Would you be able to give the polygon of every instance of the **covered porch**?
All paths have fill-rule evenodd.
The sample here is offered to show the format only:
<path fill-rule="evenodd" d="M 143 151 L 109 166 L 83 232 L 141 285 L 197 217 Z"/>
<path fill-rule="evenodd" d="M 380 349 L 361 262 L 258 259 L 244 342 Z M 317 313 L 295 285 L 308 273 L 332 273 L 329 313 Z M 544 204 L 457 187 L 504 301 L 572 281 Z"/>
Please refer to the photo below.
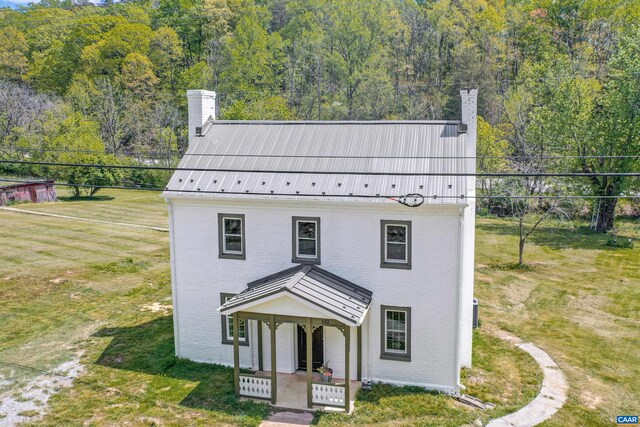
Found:
<path fill-rule="evenodd" d="M 308 408 L 307 395 L 307 383 L 305 371 L 298 371 L 292 374 L 282 373 L 276 373 L 278 391 L 277 402 L 274 406 L 285 408 L 300 410 L 314 410 L 319 409 L 329 411 L 334 410 L 341 411 L 345 409 L 343 405 L 335 405 L 331 401 L 327 404 L 321 403 L 325 400 L 330 399 L 330 389 L 324 390 L 321 393 L 326 396 L 324 400 L 320 395 L 320 391 L 317 399 L 312 408 Z M 361 381 L 351 380 L 349 386 L 350 393 L 349 398 L 350 409 L 354 408 L 353 407 L 356 395 L 361 386 Z M 271 371 L 258 371 L 253 375 L 246 375 L 241 373 L 239 377 L 271 378 Z M 340 378 L 334 378 L 331 385 L 339 387 L 344 386 L 344 379 Z M 320 374 L 314 371 L 313 376 L 313 383 L 318 384 L 327 384 L 320 381 Z M 250 396 L 241 393 L 241 397 L 248 397 Z M 258 399 L 264 399 L 259 396 Z"/>
<path fill-rule="evenodd" d="M 239 325 L 241 321 L 256 321 L 258 330 L 257 341 L 259 370 L 254 374 L 240 374 L 239 339 L 238 334 L 234 334 L 234 376 L 236 396 L 265 399 L 277 406 L 295 408 L 334 407 L 350 412 L 352 400 L 362 376 L 362 323 L 366 316 L 371 302 L 371 292 L 315 266 L 301 265 L 249 283 L 247 289 L 230 299 L 218 309 L 222 315 L 232 316 L 234 325 Z M 334 328 L 341 334 L 344 353 L 344 380 L 320 381 L 320 375 L 314 371 L 314 357 L 313 334 L 319 328 Z M 296 325 L 301 329 L 304 346 L 298 349 L 307 361 L 304 372 L 278 373 L 278 344 L 276 331 L 284 322 Z M 269 329 L 269 366 L 264 366 L 263 341 L 263 326 Z M 352 351 L 356 352 L 356 373 L 354 382 L 350 364 Z M 352 343 L 351 335 L 355 328 L 356 342 Z"/>

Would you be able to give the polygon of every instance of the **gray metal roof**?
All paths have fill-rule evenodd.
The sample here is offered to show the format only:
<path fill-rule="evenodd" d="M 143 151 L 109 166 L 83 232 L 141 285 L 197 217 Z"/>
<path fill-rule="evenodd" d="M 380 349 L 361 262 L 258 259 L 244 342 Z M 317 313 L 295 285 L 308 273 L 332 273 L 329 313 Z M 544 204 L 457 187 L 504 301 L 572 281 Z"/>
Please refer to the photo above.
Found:
<path fill-rule="evenodd" d="M 274 295 L 289 293 L 318 307 L 333 314 L 335 318 L 350 325 L 359 326 L 363 321 L 371 302 L 372 292 L 318 267 L 309 265 L 300 265 L 282 271 L 255 281 L 248 284 L 248 288 L 235 296 L 222 305 L 218 310 L 223 314 L 229 314 L 239 310 L 243 307 Z"/>
<path fill-rule="evenodd" d="M 413 193 L 425 195 L 427 203 L 467 203 L 458 197 L 467 193 L 465 176 L 400 176 L 393 173 L 464 173 L 466 135 L 460 122 L 450 121 L 298 122 L 210 121 L 203 127 L 206 135 L 193 138 L 187 151 L 179 164 L 179 168 L 208 169 L 204 171 L 177 170 L 173 175 L 164 194 L 167 198 L 176 195 L 196 197 L 285 198 L 324 199 L 358 201 L 386 201 L 375 196 L 397 196 Z M 367 175 L 367 173 L 381 173 L 390 175 Z M 433 195 L 449 197 L 433 199 Z M 235 170 L 229 173 L 219 169 Z M 363 174 L 349 175 L 355 171 Z M 349 196 L 364 196 L 357 199 Z"/>

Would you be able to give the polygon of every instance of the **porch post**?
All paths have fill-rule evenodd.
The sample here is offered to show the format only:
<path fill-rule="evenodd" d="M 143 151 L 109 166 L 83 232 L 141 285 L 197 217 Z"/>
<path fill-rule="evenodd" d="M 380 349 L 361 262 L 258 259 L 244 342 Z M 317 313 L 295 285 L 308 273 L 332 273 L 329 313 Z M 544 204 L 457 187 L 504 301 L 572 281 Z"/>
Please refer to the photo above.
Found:
<path fill-rule="evenodd" d="M 307 364 L 306 368 L 307 396 L 307 404 L 308 408 L 312 408 L 313 404 L 312 393 L 312 366 L 313 362 L 312 339 L 313 334 L 312 323 L 312 319 L 308 317 L 306 320 L 306 354 Z"/>
<path fill-rule="evenodd" d="M 234 375 L 235 393 L 237 398 L 241 397 L 240 396 L 240 391 L 239 368 L 239 313 L 234 311 L 233 316 L 233 345 L 234 367 Z"/>
<path fill-rule="evenodd" d="M 263 322 L 260 320 L 257 321 L 258 347 L 258 368 L 259 372 L 264 370 L 263 357 L 263 345 L 262 326 Z"/>
<path fill-rule="evenodd" d="M 361 381 L 362 379 L 362 326 L 358 326 L 357 329 L 357 381 Z"/>
<path fill-rule="evenodd" d="M 275 315 L 271 314 L 270 317 L 270 332 L 271 354 L 271 403 L 276 405 L 277 397 L 277 378 L 276 355 L 276 322 Z"/>
<path fill-rule="evenodd" d="M 345 345 L 345 412 L 349 414 L 350 408 L 350 374 L 349 370 L 350 364 L 350 333 L 351 329 L 349 325 L 345 325 L 344 329 Z"/>

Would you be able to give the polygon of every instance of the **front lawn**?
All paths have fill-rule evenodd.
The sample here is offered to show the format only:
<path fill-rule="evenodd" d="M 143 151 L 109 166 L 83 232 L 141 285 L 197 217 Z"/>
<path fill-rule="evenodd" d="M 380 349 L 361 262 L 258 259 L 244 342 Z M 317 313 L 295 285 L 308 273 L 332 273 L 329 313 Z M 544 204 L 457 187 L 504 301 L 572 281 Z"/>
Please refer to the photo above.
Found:
<path fill-rule="evenodd" d="M 0 301 L 0 362 L 0 394 L 11 393 L 20 399 L 20 386 L 67 361 L 80 360 L 84 370 L 70 388 L 63 388 L 49 401 L 48 415 L 38 420 L 37 411 L 26 414 L 38 425 L 258 425 L 270 409 L 264 404 L 239 402 L 234 398 L 231 369 L 176 359 L 173 355 L 168 234 L 157 231 L 0 211 Z M 511 412 L 532 400 L 540 386 L 541 373 L 529 356 L 492 336 L 494 329 L 505 329 L 546 349 L 568 376 L 571 400 L 547 425 L 609 425 L 612 414 L 640 413 L 640 363 L 638 327 L 640 323 L 640 250 L 604 247 L 605 236 L 553 226 L 542 227 L 526 250 L 532 268 L 526 272 L 504 268 L 518 256 L 513 226 L 505 220 L 479 219 L 476 278 L 481 307 L 482 328 L 475 333 L 474 368 L 462 373 L 467 393 L 499 405 L 492 411 L 473 410 L 448 397 L 413 388 L 398 388 L 381 385 L 359 395 L 355 416 L 320 414 L 315 419 L 320 425 L 367 424 L 454 426 Z M 18 206 L 23 209 L 120 222 L 166 227 L 167 209 L 157 192 L 102 190 L 94 201 L 65 199 L 58 203 Z M 621 221 L 621 234 L 638 239 L 638 222 Z"/>

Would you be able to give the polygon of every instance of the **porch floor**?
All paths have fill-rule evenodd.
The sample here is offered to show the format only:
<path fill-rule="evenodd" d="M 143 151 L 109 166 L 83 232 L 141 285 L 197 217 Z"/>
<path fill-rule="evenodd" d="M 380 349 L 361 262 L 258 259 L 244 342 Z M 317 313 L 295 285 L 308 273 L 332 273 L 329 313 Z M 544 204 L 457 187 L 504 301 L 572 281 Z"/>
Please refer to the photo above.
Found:
<path fill-rule="evenodd" d="M 307 408 L 307 398 L 306 375 L 306 371 L 298 371 L 292 374 L 282 373 L 277 373 L 277 401 L 274 407 L 278 407 L 308 411 L 314 411 L 318 410 L 343 412 L 343 408 L 318 406 L 311 408 Z M 356 394 L 361 387 L 361 382 L 352 380 L 350 383 L 350 413 L 353 408 Z M 271 375 L 270 371 L 259 371 L 255 373 L 256 376 L 267 377 Z M 313 381 L 320 380 L 320 374 L 314 371 L 313 376 Z M 331 382 L 338 383 L 343 383 L 345 379 L 334 378 Z"/>

